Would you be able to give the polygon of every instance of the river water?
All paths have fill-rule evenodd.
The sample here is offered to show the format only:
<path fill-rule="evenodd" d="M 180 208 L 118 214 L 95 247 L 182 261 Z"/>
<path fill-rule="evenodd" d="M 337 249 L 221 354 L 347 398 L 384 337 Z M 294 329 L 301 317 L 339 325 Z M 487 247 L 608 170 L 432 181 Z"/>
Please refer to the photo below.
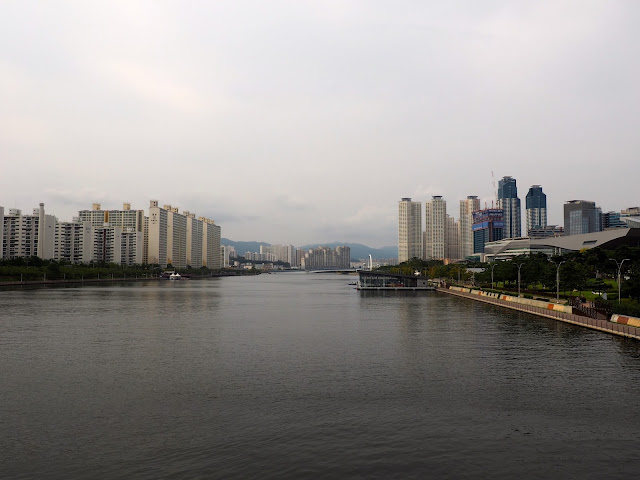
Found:
<path fill-rule="evenodd" d="M 629 478 L 637 475 L 640 432 L 640 342 L 622 338 L 439 293 L 360 293 L 348 285 L 355 277 L 323 274 L 285 273 L 253 277 L 0 291 L 0 478 L 149 478 L 440 478 Z"/>

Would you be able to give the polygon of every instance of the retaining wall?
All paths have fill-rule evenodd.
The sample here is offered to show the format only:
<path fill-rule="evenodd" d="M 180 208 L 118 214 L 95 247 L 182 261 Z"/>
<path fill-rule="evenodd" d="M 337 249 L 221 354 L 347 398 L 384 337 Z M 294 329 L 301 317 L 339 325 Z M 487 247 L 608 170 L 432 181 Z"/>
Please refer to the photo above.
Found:
<path fill-rule="evenodd" d="M 485 295 L 478 294 L 479 290 L 474 290 L 466 288 L 452 286 L 447 289 L 442 287 L 438 291 L 487 303 L 533 314 L 588 328 L 626 337 L 640 340 L 640 319 L 635 319 L 632 317 L 625 317 L 617 316 L 617 322 L 594 319 L 559 310 L 549 308 L 547 302 L 533 301 L 533 300 L 485 292 Z M 538 306 L 534 304 L 513 301 L 512 299 L 522 300 L 526 300 L 530 302 L 537 302 L 547 306 Z M 628 323 L 631 319 L 639 321 L 637 328 L 633 323 Z M 560 307 L 571 308 L 570 306 L 559 305 Z"/>
<path fill-rule="evenodd" d="M 640 318 L 624 316 L 618 314 L 614 314 L 611 318 L 611 322 L 626 325 L 637 327 L 640 327 Z"/>
<path fill-rule="evenodd" d="M 464 292 L 485 297 L 501 299 L 508 302 L 512 302 L 517 304 L 528 305 L 549 310 L 571 314 L 573 313 L 573 307 L 540 300 L 536 300 L 490 292 L 462 287 L 450 286 L 449 289 L 455 291 Z"/>

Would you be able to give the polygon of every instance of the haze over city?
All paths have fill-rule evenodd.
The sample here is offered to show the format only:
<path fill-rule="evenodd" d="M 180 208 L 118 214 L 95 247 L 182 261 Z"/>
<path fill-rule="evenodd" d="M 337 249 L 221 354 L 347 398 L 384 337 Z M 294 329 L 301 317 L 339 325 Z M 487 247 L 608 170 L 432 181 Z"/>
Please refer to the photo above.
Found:
<path fill-rule="evenodd" d="M 530 185 L 541 184 L 548 200 L 548 223 L 562 225 L 562 203 L 574 199 L 594 200 L 605 211 L 637 205 L 639 93 L 640 67 L 637 61 L 639 3 L 618 1 L 466 2 L 194 2 L 20 2 L 4 3 L 0 12 L 0 205 L 27 211 L 44 201 L 49 212 L 66 221 L 95 202 L 116 209 L 125 201 L 146 210 L 152 198 L 216 220 L 225 238 L 297 244 L 338 240 L 380 246 L 397 244 L 398 200 L 405 196 L 421 202 L 440 194 L 447 200 L 449 214 L 458 217 L 458 200 L 478 194 L 483 205 L 493 199 L 492 177 L 514 176 L 522 199 Z"/>

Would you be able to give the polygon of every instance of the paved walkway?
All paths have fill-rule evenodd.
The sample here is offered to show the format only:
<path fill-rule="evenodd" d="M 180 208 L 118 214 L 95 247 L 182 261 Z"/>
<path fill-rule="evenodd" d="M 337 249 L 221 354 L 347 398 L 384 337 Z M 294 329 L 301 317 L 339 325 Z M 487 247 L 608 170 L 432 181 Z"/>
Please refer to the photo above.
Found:
<path fill-rule="evenodd" d="M 455 291 L 443 288 L 438 288 L 439 292 L 467 298 L 520 311 L 534 314 L 540 316 L 555 319 L 564 322 L 613 334 L 635 339 L 640 340 L 640 328 L 615 323 L 599 319 L 593 319 L 582 316 L 549 310 L 543 308 L 520 304 L 491 297 L 485 297 L 469 293 Z"/>

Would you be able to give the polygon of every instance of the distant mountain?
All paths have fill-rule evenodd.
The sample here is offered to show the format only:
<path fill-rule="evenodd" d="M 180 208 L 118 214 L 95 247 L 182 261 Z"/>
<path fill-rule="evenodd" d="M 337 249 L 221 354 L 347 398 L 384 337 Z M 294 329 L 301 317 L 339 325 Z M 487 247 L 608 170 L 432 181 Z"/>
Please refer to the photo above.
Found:
<path fill-rule="evenodd" d="M 379 248 L 375 248 L 356 243 L 336 242 L 331 242 L 329 243 L 323 243 L 311 244 L 299 247 L 300 248 L 306 250 L 320 246 L 334 248 L 337 246 L 348 246 L 351 250 L 351 258 L 357 260 L 364 259 L 368 259 L 370 253 L 374 259 L 384 259 L 397 258 L 398 254 L 397 246 L 390 246 Z"/>
<path fill-rule="evenodd" d="M 247 251 L 252 252 L 260 252 L 260 245 L 269 246 L 270 244 L 265 242 L 249 241 L 233 241 L 229 239 L 225 238 L 221 238 L 221 245 L 233 246 L 238 254 L 239 255 L 244 256 Z"/>
<path fill-rule="evenodd" d="M 398 254 L 397 246 L 390 246 L 379 248 L 373 248 L 362 244 L 341 242 L 332 242 L 328 243 L 317 243 L 305 245 L 297 248 L 305 250 L 322 246 L 333 248 L 337 246 L 348 246 L 351 250 L 351 258 L 356 260 L 363 259 L 367 259 L 370 253 L 373 258 L 382 259 L 386 259 L 397 258 Z M 222 237 L 221 242 L 222 245 L 234 246 L 239 255 L 244 255 L 247 251 L 256 252 L 260 252 L 260 245 L 269 246 L 270 244 L 265 242 L 249 241 L 235 241 Z"/>

